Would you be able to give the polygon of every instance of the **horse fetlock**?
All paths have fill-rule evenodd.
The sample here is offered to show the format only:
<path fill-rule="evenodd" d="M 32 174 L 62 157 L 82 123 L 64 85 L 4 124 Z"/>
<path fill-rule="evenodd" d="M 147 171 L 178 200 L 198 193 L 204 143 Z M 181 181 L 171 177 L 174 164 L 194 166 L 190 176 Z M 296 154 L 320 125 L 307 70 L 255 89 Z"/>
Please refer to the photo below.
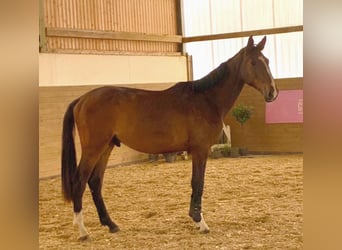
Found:
<path fill-rule="evenodd" d="M 192 219 L 195 221 L 193 222 L 197 222 L 197 223 L 201 221 L 201 213 L 196 212 L 192 215 Z"/>
<path fill-rule="evenodd" d="M 103 226 L 108 226 L 109 228 L 109 232 L 114 233 L 119 231 L 119 227 L 108 217 L 100 217 L 100 221 Z"/>
<path fill-rule="evenodd" d="M 113 222 L 109 219 L 106 217 L 100 217 L 100 223 L 104 226 L 109 226 L 110 227 Z"/>
<path fill-rule="evenodd" d="M 201 208 L 195 208 L 191 207 L 189 212 L 189 216 L 195 221 L 193 222 L 200 222 L 201 220 Z"/>

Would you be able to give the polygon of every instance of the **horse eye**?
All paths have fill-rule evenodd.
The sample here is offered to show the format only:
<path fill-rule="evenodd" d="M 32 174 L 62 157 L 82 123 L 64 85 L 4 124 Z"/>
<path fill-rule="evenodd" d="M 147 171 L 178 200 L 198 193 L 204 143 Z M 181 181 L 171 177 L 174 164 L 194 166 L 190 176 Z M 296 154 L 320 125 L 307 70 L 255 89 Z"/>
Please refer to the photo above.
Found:
<path fill-rule="evenodd" d="M 254 67 L 256 65 L 256 61 L 252 60 L 251 63 Z"/>

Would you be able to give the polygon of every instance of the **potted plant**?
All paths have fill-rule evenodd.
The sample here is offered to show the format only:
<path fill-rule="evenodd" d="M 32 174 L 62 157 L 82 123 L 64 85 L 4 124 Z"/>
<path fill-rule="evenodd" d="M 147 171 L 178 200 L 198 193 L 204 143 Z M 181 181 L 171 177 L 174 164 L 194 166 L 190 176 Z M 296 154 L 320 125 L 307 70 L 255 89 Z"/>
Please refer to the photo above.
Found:
<path fill-rule="evenodd" d="M 243 104 L 239 104 L 235 106 L 234 106 L 232 110 L 232 115 L 235 119 L 241 126 L 242 130 L 242 145 L 243 145 L 245 139 L 244 138 L 245 136 L 244 125 L 251 117 L 253 112 L 251 107 Z M 248 154 L 248 150 L 247 147 L 241 146 L 239 150 L 240 155 L 244 155 Z"/>
<path fill-rule="evenodd" d="M 166 161 L 167 162 L 172 163 L 170 162 L 175 162 L 177 158 L 177 153 L 164 153 L 163 155 Z M 149 154 L 149 161 L 152 162 L 158 161 L 159 157 L 159 154 Z"/>
<path fill-rule="evenodd" d="M 177 157 L 177 153 L 164 153 L 163 155 L 166 161 L 167 162 L 171 163 L 176 161 Z"/>

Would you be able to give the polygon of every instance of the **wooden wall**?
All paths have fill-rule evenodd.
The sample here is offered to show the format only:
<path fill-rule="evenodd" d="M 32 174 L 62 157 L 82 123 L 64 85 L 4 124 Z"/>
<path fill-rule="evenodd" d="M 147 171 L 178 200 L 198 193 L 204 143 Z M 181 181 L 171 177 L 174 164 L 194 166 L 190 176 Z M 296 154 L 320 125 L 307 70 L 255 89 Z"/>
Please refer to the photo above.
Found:
<path fill-rule="evenodd" d="M 39 87 L 39 178 L 55 176 L 60 175 L 61 143 L 62 120 L 67 107 L 70 102 L 89 90 L 99 86 L 91 85 L 93 86 L 77 86 L 43 87 Z M 112 165 L 125 164 L 149 159 L 148 158 L 147 154 L 137 152 L 123 145 L 119 148 L 114 149 L 109 161 L 108 165 Z M 128 86 L 133 87 L 151 89 L 163 89 L 173 85 L 165 83 L 163 84 L 131 84 Z M 80 156 L 79 143 L 77 134 L 75 135 L 77 145 L 78 157 Z"/>
<path fill-rule="evenodd" d="M 303 152 L 303 123 L 265 124 L 265 102 L 260 94 L 250 87 L 246 86 L 235 104 L 242 103 L 253 107 L 254 111 L 252 118 L 245 124 L 243 132 L 240 125 L 232 118 L 231 112 L 226 116 L 225 123 L 230 125 L 232 137 L 232 146 L 247 146 L 249 150 L 253 152 L 266 153 L 271 152 L 275 153 L 282 152 Z M 40 154 L 39 162 L 40 166 L 39 177 L 42 178 L 50 176 L 60 175 L 61 138 L 62 122 L 63 116 L 68 104 L 74 99 L 78 97 L 87 91 L 99 86 L 92 85 L 90 86 L 71 86 L 39 87 L 39 156 Z M 128 148 L 124 146 L 114 149 L 109 161 L 109 165 L 125 164 L 149 159 L 146 154 L 140 153 Z M 302 89 L 303 85 L 303 78 L 292 78 L 290 79 L 280 79 L 276 80 L 278 86 L 280 90 L 291 89 Z M 172 85 L 172 83 L 166 83 L 162 84 L 129 84 L 130 87 L 144 88 L 157 90 L 166 88 Z M 76 135 L 76 143 L 78 144 L 78 138 Z M 245 139 L 241 139 L 244 134 Z"/>
<path fill-rule="evenodd" d="M 97 53 L 106 52 L 139 53 L 137 52 L 151 53 L 155 52 L 162 53 L 168 53 L 181 52 L 181 35 L 180 0 L 86 0 L 82 1 L 76 0 L 40 0 L 40 31 L 41 47 L 42 51 L 55 52 L 68 52 L 72 53 L 89 52 Z"/>
<path fill-rule="evenodd" d="M 241 94 L 235 104 L 241 103 L 252 107 L 254 111 L 252 118 L 245 124 L 243 130 L 240 124 L 238 124 L 232 116 L 231 110 L 225 119 L 225 124 L 230 125 L 232 140 L 232 146 L 248 146 L 249 151 L 260 152 L 258 153 L 267 152 L 279 153 L 286 152 L 303 152 L 303 123 L 265 124 L 265 103 L 261 95 L 249 86 L 245 86 Z M 289 78 L 287 79 L 277 79 L 276 83 L 279 89 L 280 90 L 303 89 L 303 78 Z"/>

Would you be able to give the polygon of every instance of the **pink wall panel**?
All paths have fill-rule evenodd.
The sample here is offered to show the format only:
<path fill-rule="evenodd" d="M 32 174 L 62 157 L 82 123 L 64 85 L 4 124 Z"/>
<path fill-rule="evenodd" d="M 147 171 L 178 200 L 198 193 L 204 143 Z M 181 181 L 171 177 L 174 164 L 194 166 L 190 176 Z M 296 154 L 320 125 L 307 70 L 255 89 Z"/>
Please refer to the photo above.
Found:
<path fill-rule="evenodd" d="M 270 103 L 266 103 L 266 113 L 265 115 L 266 123 L 270 124 L 271 123 L 303 123 L 303 90 L 283 90 L 279 92 L 278 98 L 274 102 Z"/>

